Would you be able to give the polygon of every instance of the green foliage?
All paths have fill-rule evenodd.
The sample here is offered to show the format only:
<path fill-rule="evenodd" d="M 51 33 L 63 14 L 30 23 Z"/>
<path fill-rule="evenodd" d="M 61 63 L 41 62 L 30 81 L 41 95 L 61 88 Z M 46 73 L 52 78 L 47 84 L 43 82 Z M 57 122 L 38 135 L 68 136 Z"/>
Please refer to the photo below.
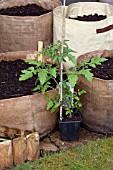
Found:
<path fill-rule="evenodd" d="M 60 41 L 59 41 L 54 45 L 50 45 L 43 49 L 38 55 L 42 54 L 44 60 L 47 56 L 49 60 L 50 58 L 53 64 L 41 62 L 37 60 L 28 60 L 27 63 L 31 65 L 30 66 L 27 70 L 22 70 L 19 80 L 23 81 L 30 78 L 34 75 L 36 75 L 37 79 L 35 83 L 36 87 L 32 90 L 35 92 L 40 92 L 44 94 L 45 94 L 46 91 L 50 89 L 54 89 L 56 92 L 56 97 L 52 98 L 46 94 L 45 96 L 48 101 L 47 108 L 47 110 L 51 110 L 51 113 L 55 112 L 60 107 L 58 106 L 63 105 L 64 109 L 65 109 L 66 113 L 71 115 L 74 109 L 78 109 L 83 106 L 82 105 L 80 101 L 80 96 L 87 92 L 83 91 L 85 90 L 81 90 L 75 91 L 73 90 L 78 80 L 78 75 L 84 75 L 87 80 L 91 82 L 93 78 L 93 74 L 91 72 L 91 67 L 95 68 L 97 64 L 98 65 L 107 60 L 108 59 L 96 57 L 98 58 L 93 58 L 90 60 L 86 60 L 78 64 L 77 65 L 76 57 L 71 54 L 75 53 L 76 52 L 69 48 L 67 41 L 64 41 L 64 44 L 63 53 L 61 49 L 62 45 Z M 64 82 L 60 82 L 57 77 L 61 78 L 60 77 L 60 66 L 61 62 L 65 63 L 67 58 L 70 61 L 74 64 L 74 67 L 69 68 L 68 72 L 63 72 L 63 76 L 68 77 L 62 81 Z M 64 101 L 60 102 L 60 94 L 58 94 L 58 89 L 60 89 L 60 84 L 58 83 L 62 83 L 63 89 L 62 96 Z M 51 80 L 55 83 L 55 87 L 51 87 Z M 76 71 L 74 71 L 75 69 L 76 67 Z"/>
<path fill-rule="evenodd" d="M 54 87 L 51 87 L 50 79 L 52 78 L 56 84 L 56 80 L 55 79 L 58 73 L 57 74 L 58 70 L 58 67 L 56 66 L 53 67 L 52 64 L 46 63 L 41 62 L 36 60 L 29 60 L 27 61 L 26 62 L 31 65 L 31 64 L 34 66 L 27 68 L 29 69 L 23 70 L 21 71 L 22 75 L 21 73 L 19 80 L 22 81 L 26 80 L 30 78 L 34 75 L 37 75 L 37 79 L 35 83 L 35 87 L 36 86 L 33 90 L 35 93 L 35 91 L 40 92 L 44 94 L 46 90 L 47 92 L 48 88 L 52 88 L 51 89 Z"/>
<path fill-rule="evenodd" d="M 66 112 L 66 115 L 70 115 L 71 117 L 73 115 L 73 111 L 76 109 L 77 111 L 81 106 L 82 108 L 82 102 L 81 104 L 80 97 L 81 95 L 86 93 L 86 91 L 84 90 L 79 90 L 78 88 L 78 91 L 74 91 L 73 87 L 72 89 L 70 89 L 71 87 L 69 83 L 65 82 L 63 84 L 63 105 Z"/>
<path fill-rule="evenodd" d="M 41 53 L 43 58 L 46 58 L 44 57 L 48 56 L 48 58 L 53 59 L 53 63 L 58 62 L 59 65 L 62 61 L 66 62 L 66 58 L 69 57 L 67 58 L 75 64 L 76 64 L 76 62 L 75 55 L 74 57 L 71 53 L 73 52 L 74 53 L 76 52 L 69 48 L 69 46 L 67 45 L 67 41 L 65 39 L 64 43 L 64 47 L 63 52 L 62 54 L 61 47 L 62 45 L 60 41 L 57 42 L 57 44 L 48 46 L 47 47 L 43 49 L 44 50 L 38 54 L 39 56 L 40 54 Z"/>
<path fill-rule="evenodd" d="M 49 101 L 47 105 L 47 110 L 51 110 L 51 113 L 56 112 L 54 111 L 58 110 L 59 105 L 60 107 L 60 102 L 59 101 L 60 95 L 57 93 L 55 97 L 56 98 L 52 98 L 47 94 L 45 94 L 46 99 Z"/>
<path fill-rule="evenodd" d="M 8 140 L 8 139 L 0 137 L 0 141 L 4 141 Z"/>

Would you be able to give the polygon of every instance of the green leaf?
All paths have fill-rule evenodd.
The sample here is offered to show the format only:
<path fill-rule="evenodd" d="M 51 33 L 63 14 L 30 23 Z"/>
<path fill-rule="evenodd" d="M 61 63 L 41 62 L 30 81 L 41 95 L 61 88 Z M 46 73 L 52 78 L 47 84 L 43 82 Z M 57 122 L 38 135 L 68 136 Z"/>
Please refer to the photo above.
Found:
<path fill-rule="evenodd" d="M 33 91 L 37 91 L 40 90 L 40 85 L 36 86 L 33 90 Z"/>
<path fill-rule="evenodd" d="M 51 109 L 54 103 L 52 102 L 54 101 L 49 101 L 47 105 L 47 110 Z"/>
<path fill-rule="evenodd" d="M 58 110 L 59 105 L 60 107 L 60 102 L 58 102 L 52 107 L 51 112 L 51 113 L 56 112 L 54 111 Z"/>
<path fill-rule="evenodd" d="M 63 60 L 62 56 L 59 56 L 58 61 L 58 63 L 61 63 Z"/>
<path fill-rule="evenodd" d="M 75 100 L 79 101 L 81 99 L 77 96 L 75 96 Z"/>
<path fill-rule="evenodd" d="M 86 93 L 86 91 L 84 90 L 80 90 L 82 91 L 78 90 L 78 95 L 81 96 L 81 95 Z"/>
<path fill-rule="evenodd" d="M 57 70 L 57 68 L 55 67 L 50 70 L 50 74 L 55 78 L 56 78 Z"/>
<path fill-rule="evenodd" d="M 45 93 L 45 96 L 46 100 L 50 100 L 51 99 L 48 93 Z"/>
<path fill-rule="evenodd" d="M 102 57 L 99 58 L 98 56 L 97 58 L 93 58 L 91 59 L 91 63 L 93 63 L 97 65 L 99 65 L 103 62 L 108 60 L 107 59 Z"/>
<path fill-rule="evenodd" d="M 83 65 L 83 63 L 81 62 L 77 64 L 77 69 L 79 70 Z"/>
<path fill-rule="evenodd" d="M 79 101 L 78 106 L 78 108 L 82 107 L 82 105 Z"/>
<path fill-rule="evenodd" d="M 95 68 L 96 66 L 96 65 L 92 63 L 90 64 L 89 65 L 89 66 Z"/>
<path fill-rule="evenodd" d="M 55 56 L 54 57 L 53 61 L 54 63 L 58 61 L 58 57 L 60 56 L 57 55 Z"/>
<path fill-rule="evenodd" d="M 75 68 L 76 67 L 70 67 L 68 70 L 72 72 Z"/>
<path fill-rule="evenodd" d="M 34 60 L 26 60 L 26 63 L 34 65 L 39 65 L 38 61 Z"/>
<path fill-rule="evenodd" d="M 54 106 L 54 107 L 58 108 L 60 106 L 60 102 L 56 102 Z"/>
<path fill-rule="evenodd" d="M 60 84 L 57 84 L 56 87 L 56 89 L 59 89 L 60 88 Z"/>
<path fill-rule="evenodd" d="M 80 69 L 83 69 L 81 68 L 87 65 L 88 65 L 90 60 L 86 60 L 77 64 L 77 67 L 78 71 Z"/>
<path fill-rule="evenodd" d="M 47 54 L 47 55 L 50 59 L 51 56 L 51 53 L 48 49 Z"/>
<path fill-rule="evenodd" d="M 66 111 L 66 115 L 69 115 L 71 113 L 68 109 L 68 111 Z"/>
<path fill-rule="evenodd" d="M 70 108 L 65 108 L 66 114 L 67 115 L 69 115 L 71 112 Z"/>
<path fill-rule="evenodd" d="M 47 70 L 45 69 L 41 69 L 43 70 L 39 70 L 38 74 L 39 80 L 42 86 L 46 81 L 47 77 Z"/>
<path fill-rule="evenodd" d="M 0 137 L 0 141 L 4 141 L 9 139 L 1 138 Z"/>
<path fill-rule="evenodd" d="M 23 74 L 21 74 L 19 80 L 19 81 L 23 81 L 28 79 L 32 77 L 33 75 L 34 74 L 30 71 L 24 70 L 22 70 L 22 73 L 25 73 Z"/>
<path fill-rule="evenodd" d="M 48 87 L 49 89 L 50 82 L 46 82 L 42 87 L 42 91 L 41 89 L 42 93 L 42 94 L 46 93 L 44 92 L 47 91 Z"/>
<path fill-rule="evenodd" d="M 76 83 L 77 83 L 78 77 L 77 75 L 70 74 L 69 76 L 68 74 L 69 83 L 72 88 L 74 88 Z"/>
<path fill-rule="evenodd" d="M 34 67 L 30 67 L 26 70 L 33 72 L 34 72 Z"/>
<path fill-rule="evenodd" d="M 79 74 L 84 75 L 86 79 L 90 82 L 92 82 L 93 78 L 93 75 L 90 71 L 90 69 L 85 69 L 87 70 L 81 70 L 80 69 Z"/>
<path fill-rule="evenodd" d="M 76 64 L 76 60 L 75 56 L 74 56 L 70 54 L 68 54 L 68 59 L 71 61 L 75 64 Z"/>

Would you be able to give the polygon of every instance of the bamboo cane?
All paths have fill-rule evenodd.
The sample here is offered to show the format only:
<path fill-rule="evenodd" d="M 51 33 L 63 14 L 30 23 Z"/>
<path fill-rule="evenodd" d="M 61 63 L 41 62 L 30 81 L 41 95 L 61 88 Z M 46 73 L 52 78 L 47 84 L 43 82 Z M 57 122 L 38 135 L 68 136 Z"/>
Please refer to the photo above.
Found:
<path fill-rule="evenodd" d="M 38 41 L 38 52 L 41 52 L 43 47 L 43 42 L 42 41 Z M 42 56 L 42 55 L 41 53 L 39 57 L 38 55 L 38 61 L 42 61 L 41 62 L 43 61 Z"/>
<path fill-rule="evenodd" d="M 62 15 L 62 42 L 61 51 L 63 54 L 64 46 L 65 32 L 65 4 L 66 0 L 63 1 Z M 63 62 L 61 62 L 60 69 L 60 101 L 61 105 L 60 106 L 60 120 L 62 120 L 62 95 L 63 91 L 62 87 L 63 75 Z"/>

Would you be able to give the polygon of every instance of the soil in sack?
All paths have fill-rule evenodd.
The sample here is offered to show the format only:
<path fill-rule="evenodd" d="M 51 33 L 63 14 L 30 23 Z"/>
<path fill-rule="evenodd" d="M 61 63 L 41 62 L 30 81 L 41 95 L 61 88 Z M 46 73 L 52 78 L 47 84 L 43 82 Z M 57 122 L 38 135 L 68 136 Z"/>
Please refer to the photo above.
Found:
<path fill-rule="evenodd" d="M 49 12 L 51 12 L 51 10 L 47 10 L 35 4 L 29 4 L 25 6 L 16 6 L 9 8 L 3 9 L 3 7 L 0 11 L 0 15 L 17 16 L 39 16 L 43 14 L 45 14 Z"/>
<path fill-rule="evenodd" d="M 27 64 L 24 60 L 18 59 L 14 61 L 5 61 L 3 59 L 0 63 L 0 100 L 5 99 L 17 97 L 28 95 L 34 94 L 33 93 L 33 88 L 35 87 L 35 83 L 36 81 L 37 75 L 36 75 L 29 79 L 24 81 L 19 81 L 20 73 L 21 75 L 21 70 L 27 69 L 29 66 L 33 66 L 29 64 Z M 51 86 L 54 87 L 55 85 L 55 84 L 52 80 L 51 82 Z M 49 88 L 48 90 L 50 90 Z"/>
<path fill-rule="evenodd" d="M 73 18 L 69 17 L 69 19 L 72 19 L 80 21 L 87 21 L 91 22 L 96 21 L 100 21 L 107 18 L 107 16 L 105 15 L 98 15 L 96 12 L 93 16 L 92 14 L 88 15 L 78 16 L 77 18 Z"/>
<path fill-rule="evenodd" d="M 92 68 L 92 73 L 94 74 L 94 78 L 95 77 L 106 80 L 113 80 L 113 58 L 107 58 L 108 60 L 104 62 L 100 65 L 97 65 L 96 68 Z"/>

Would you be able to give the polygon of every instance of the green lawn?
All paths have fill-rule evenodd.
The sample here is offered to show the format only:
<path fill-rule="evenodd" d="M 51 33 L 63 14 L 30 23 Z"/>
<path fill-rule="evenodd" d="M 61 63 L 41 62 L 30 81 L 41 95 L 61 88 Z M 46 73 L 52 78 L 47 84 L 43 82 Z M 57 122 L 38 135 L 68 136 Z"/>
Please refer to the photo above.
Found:
<path fill-rule="evenodd" d="M 50 156 L 46 156 L 43 158 L 41 158 L 33 162 L 26 163 L 19 166 L 19 165 L 12 169 L 15 170 L 113 170 L 113 138 L 105 138 L 103 139 L 98 139 L 95 141 L 91 142 L 84 146 L 75 148 L 71 150 L 67 151 L 63 151 L 59 153 Z"/>

